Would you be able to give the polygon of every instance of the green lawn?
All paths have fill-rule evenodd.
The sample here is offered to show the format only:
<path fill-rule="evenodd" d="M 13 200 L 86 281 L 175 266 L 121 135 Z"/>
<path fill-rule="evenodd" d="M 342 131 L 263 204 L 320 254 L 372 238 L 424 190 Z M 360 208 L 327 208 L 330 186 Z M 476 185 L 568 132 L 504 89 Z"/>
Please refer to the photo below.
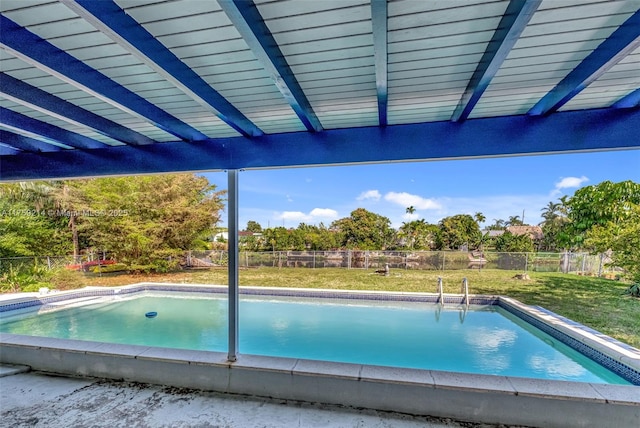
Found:
<path fill-rule="evenodd" d="M 514 280 L 515 271 L 493 270 L 424 271 L 414 270 L 392 270 L 389 277 L 375 275 L 372 270 L 351 269 L 265 268 L 253 268 L 240 270 L 240 285 L 358 290 L 425 292 L 436 292 L 438 275 L 443 278 L 445 293 L 459 293 L 463 276 L 468 278 L 470 294 L 506 295 L 529 305 L 538 305 L 595 329 L 640 349 L 640 300 L 624 295 L 627 284 L 612 280 L 555 273 L 529 273 L 531 280 Z M 227 284 L 227 274 L 225 268 L 206 270 L 197 270 L 157 276 L 115 276 L 90 278 L 90 285 L 121 285 L 135 282 L 152 281 L 212 284 Z"/>

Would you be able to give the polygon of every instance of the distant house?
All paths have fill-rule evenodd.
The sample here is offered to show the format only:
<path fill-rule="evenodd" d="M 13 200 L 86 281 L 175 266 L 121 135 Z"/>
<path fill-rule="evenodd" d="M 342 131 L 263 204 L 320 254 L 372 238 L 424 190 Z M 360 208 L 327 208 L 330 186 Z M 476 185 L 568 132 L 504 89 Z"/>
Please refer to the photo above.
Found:
<path fill-rule="evenodd" d="M 213 241 L 216 242 L 224 242 L 228 241 L 229 238 L 228 231 L 217 232 L 213 237 Z"/>
<path fill-rule="evenodd" d="M 262 236 L 262 233 L 258 232 L 244 231 L 239 231 L 238 234 L 239 238 L 246 237 L 250 237 L 254 236 L 258 237 Z"/>
<path fill-rule="evenodd" d="M 543 232 L 540 226 L 510 226 L 505 229 L 514 235 L 527 235 L 534 241 L 540 241 L 543 237 Z"/>
<path fill-rule="evenodd" d="M 489 233 L 489 237 L 492 238 L 500 236 L 504 233 L 504 230 L 489 230 L 488 233 Z"/>

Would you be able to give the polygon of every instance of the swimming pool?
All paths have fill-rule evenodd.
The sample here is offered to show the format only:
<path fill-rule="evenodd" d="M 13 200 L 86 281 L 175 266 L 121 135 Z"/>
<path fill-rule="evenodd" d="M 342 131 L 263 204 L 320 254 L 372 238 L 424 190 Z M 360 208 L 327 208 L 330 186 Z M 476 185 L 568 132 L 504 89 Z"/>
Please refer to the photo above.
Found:
<path fill-rule="evenodd" d="M 448 371 L 599 383 L 630 384 L 628 381 L 498 305 L 435 305 L 426 301 L 379 301 L 367 299 L 304 298 L 287 296 L 242 295 L 240 307 L 240 352 L 249 354 Z M 0 326 L 0 332 L 82 340 L 225 352 L 227 343 L 227 303 L 224 295 L 195 293 L 171 295 L 146 292 L 123 296 L 112 296 L 80 302 L 78 308 L 52 305 L 43 306 L 37 315 L 5 311 Z M 158 313 L 153 319 L 144 316 L 150 310 Z"/>

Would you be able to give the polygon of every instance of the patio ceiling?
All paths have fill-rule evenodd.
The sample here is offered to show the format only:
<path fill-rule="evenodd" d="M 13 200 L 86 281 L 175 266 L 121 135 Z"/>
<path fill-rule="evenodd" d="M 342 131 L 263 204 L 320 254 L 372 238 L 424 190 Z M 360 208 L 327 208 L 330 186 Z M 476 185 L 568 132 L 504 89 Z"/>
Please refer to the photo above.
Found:
<path fill-rule="evenodd" d="M 481 0 L 322 0 L 174 0 L 3 0 L 0 5 L 0 177 L 1 181 L 183 171 L 221 170 L 444 159 L 640 148 L 640 1 L 530 0 L 493 1 Z"/>

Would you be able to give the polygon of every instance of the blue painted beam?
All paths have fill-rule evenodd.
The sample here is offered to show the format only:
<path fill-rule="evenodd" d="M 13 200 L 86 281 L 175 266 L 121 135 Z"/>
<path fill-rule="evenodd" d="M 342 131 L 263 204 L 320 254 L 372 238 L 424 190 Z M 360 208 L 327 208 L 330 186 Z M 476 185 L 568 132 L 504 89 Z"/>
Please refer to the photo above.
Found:
<path fill-rule="evenodd" d="M 297 115 L 308 131 L 319 132 L 323 130 L 322 126 L 313 109 L 273 36 L 252 0 L 219 0 L 218 3 L 234 25 L 253 53 L 273 79 L 278 89 Z"/>
<path fill-rule="evenodd" d="M 15 155 L 21 152 L 20 151 L 20 150 L 3 144 L 0 141 L 0 156 Z"/>
<path fill-rule="evenodd" d="M 27 116 L 0 106 L 0 124 L 16 129 L 20 129 L 35 134 L 64 145 L 79 149 L 93 149 L 111 147 L 103 143 L 76 133 L 72 132 Z"/>
<path fill-rule="evenodd" d="M 14 78 L 6 73 L 0 72 L 0 94 L 13 101 L 65 121 L 82 126 L 89 127 L 104 135 L 127 144 L 139 145 L 156 143 L 155 141 L 141 134 L 112 121 L 97 115 L 40 89 Z"/>
<path fill-rule="evenodd" d="M 248 137 L 259 136 L 264 133 L 242 113 L 214 89 L 187 65 L 178 58 L 142 26 L 131 17 L 112 0 L 61 0 L 64 4 L 82 17 L 125 49 L 172 83 L 197 102 L 207 108 L 212 109 L 219 118 L 241 134 Z"/>
<path fill-rule="evenodd" d="M 621 60 L 640 46 L 640 10 L 638 10 L 619 27 L 574 69 L 552 90 L 530 109 L 529 115 L 544 115 L 556 111 Z"/>
<path fill-rule="evenodd" d="M 388 123 L 387 117 L 388 99 L 388 46 L 387 41 L 388 25 L 387 21 L 388 15 L 387 0 L 371 0 L 372 25 L 374 49 L 378 111 L 379 121 L 379 126 L 386 126 Z"/>
<path fill-rule="evenodd" d="M 74 86 L 126 112 L 144 119 L 167 132 L 185 141 L 201 141 L 209 138 L 205 135 L 171 115 L 82 62 L 4 16 L 0 14 L 0 46 L 16 57 Z"/>
<path fill-rule="evenodd" d="M 168 143 L 140 146 L 124 146 L 92 150 L 84 153 L 76 150 L 61 153 L 31 154 L 24 153 L 1 157 L 0 181 L 61 178 L 121 174 L 141 174 L 186 171 L 205 171 L 302 166 L 460 159 L 554 153 L 563 153 L 623 149 L 640 149 L 640 141 L 637 137 L 640 111 L 636 109 L 609 109 L 561 112 L 545 117 L 520 116 L 474 119 L 459 123 L 447 121 L 417 124 L 330 130 L 319 133 L 304 132 L 268 135 L 252 140 L 240 137 L 219 139 L 196 143 Z"/>
<path fill-rule="evenodd" d="M 478 65 L 471 78 L 465 91 L 452 116 L 451 121 L 465 121 L 482 96 L 530 20 L 543 0 L 511 0 Z"/>
<path fill-rule="evenodd" d="M 622 98 L 612 105 L 612 107 L 617 108 L 629 108 L 640 107 L 640 89 L 636 89 L 636 90 L 628 94 Z"/>
<path fill-rule="evenodd" d="M 64 150 L 58 146 L 54 145 L 32 138 L 28 137 L 4 130 L 0 129 L 0 142 L 26 152 L 54 152 Z"/>

